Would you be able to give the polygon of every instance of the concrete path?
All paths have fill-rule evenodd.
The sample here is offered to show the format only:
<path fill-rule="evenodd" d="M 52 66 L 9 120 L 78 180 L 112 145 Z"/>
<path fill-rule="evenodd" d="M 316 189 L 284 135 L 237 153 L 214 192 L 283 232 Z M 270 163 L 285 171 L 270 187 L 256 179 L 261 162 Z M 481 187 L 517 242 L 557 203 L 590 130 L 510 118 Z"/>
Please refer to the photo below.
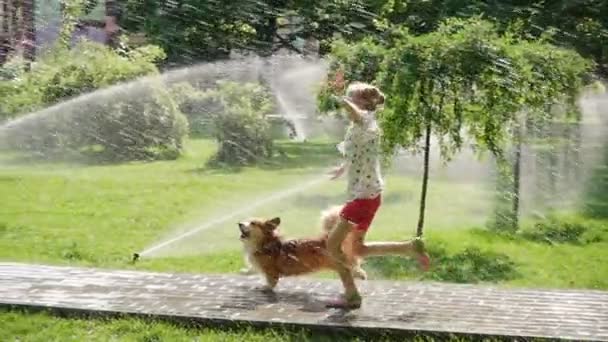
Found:
<path fill-rule="evenodd" d="M 5 263 L 0 263 L 0 305 L 7 307 L 49 308 L 57 310 L 80 313 L 141 315 L 182 320 L 207 324 L 232 323 L 243 323 L 261 326 L 278 325 L 336 330 L 353 329 L 361 334 L 384 332 L 411 334 L 417 332 L 442 336 L 447 334 L 506 337 L 535 337 L 553 339 L 608 341 L 608 292 L 594 291 L 503 289 L 483 286 L 430 283 L 370 281 L 360 283 L 365 298 L 362 309 L 349 312 L 325 309 L 324 302 L 339 293 L 340 287 L 337 281 L 300 278 L 281 280 L 275 294 L 265 294 L 255 288 L 260 284 L 260 278 L 229 275 L 178 274 Z"/>

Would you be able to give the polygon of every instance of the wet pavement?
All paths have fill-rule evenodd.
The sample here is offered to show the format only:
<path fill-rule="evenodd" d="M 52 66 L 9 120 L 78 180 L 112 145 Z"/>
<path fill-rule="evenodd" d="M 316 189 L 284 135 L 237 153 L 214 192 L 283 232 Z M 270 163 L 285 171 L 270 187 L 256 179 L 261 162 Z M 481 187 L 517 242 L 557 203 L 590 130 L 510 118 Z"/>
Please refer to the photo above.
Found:
<path fill-rule="evenodd" d="M 483 286 L 420 282 L 374 281 L 360 282 L 364 301 L 362 309 L 349 312 L 325 309 L 325 301 L 334 297 L 340 290 L 338 281 L 307 278 L 282 279 L 274 294 L 265 293 L 258 288 L 262 280 L 257 276 L 157 273 L 148 272 L 37 265 L 13 263 L 0 263 L 0 305 L 7 307 L 49 308 L 78 313 L 103 314 L 125 314 L 167 318 L 207 324 L 236 323 L 293 327 L 307 327 L 332 330 L 357 328 L 359 332 L 428 333 L 435 335 L 451 334 L 514 337 L 536 337 L 554 339 L 608 341 L 608 291 L 508 289 Z"/>

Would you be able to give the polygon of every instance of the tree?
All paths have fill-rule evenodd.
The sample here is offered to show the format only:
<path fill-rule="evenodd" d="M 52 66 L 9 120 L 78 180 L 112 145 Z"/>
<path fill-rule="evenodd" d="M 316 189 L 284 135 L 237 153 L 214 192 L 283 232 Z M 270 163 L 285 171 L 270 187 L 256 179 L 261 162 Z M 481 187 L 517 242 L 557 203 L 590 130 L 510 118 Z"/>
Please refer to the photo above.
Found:
<path fill-rule="evenodd" d="M 151 42 L 161 46 L 167 51 L 170 60 L 180 63 L 198 60 L 210 60 L 227 57 L 231 50 L 251 51 L 264 56 L 270 55 L 280 49 L 287 49 L 297 53 L 302 52 L 297 43 L 298 39 L 315 39 L 321 42 L 322 52 L 327 50 L 325 42 L 333 38 L 335 34 L 358 39 L 373 30 L 373 22 L 375 15 L 369 11 L 366 2 L 362 0 L 310 0 L 216 1 L 182 0 L 173 2 L 157 0 L 127 0 L 124 4 L 124 13 L 120 19 L 121 27 L 131 33 L 144 33 Z"/>
<path fill-rule="evenodd" d="M 22 47 L 24 59 L 29 62 L 33 61 L 35 53 L 35 32 L 34 17 L 35 13 L 33 0 L 13 1 L 15 0 L 6 0 L 1 2 L 0 13 L 0 65 L 5 63 L 10 53 L 17 49 L 18 46 Z"/>
<path fill-rule="evenodd" d="M 419 218 L 416 232 L 417 236 L 423 235 L 426 197 L 429 178 L 429 155 L 432 134 L 437 136 L 442 158 L 447 161 L 463 146 L 465 131 L 472 137 L 477 148 L 485 148 L 500 157 L 507 132 L 502 128 L 513 118 L 513 114 L 517 109 L 516 74 L 509 62 L 508 41 L 498 36 L 492 24 L 478 20 L 448 20 L 435 32 L 415 37 L 403 35 L 388 53 L 379 76 L 382 88 L 388 95 L 387 109 L 382 118 L 386 146 L 390 150 L 400 147 L 417 149 L 420 139 L 424 141 L 422 148 L 424 159 Z"/>
<path fill-rule="evenodd" d="M 29 62 L 34 61 L 35 57 L 35 43 L 36 39 L 35 20 L 35 15 L 34 0 L 23 0 L 21 9 L 22 21 L 23 43 L 23 54 L 25 59 Z"/>
<path fill-rule="evenodd" d="M 425 204 L 429 178 L 428 162 L 432 135 L 437 136 L 442 158 L 447 161 L 464 146 L 465 139 L 469 138 L 473 149 L 491 152 L 498 160 L 503 160 L 511 126 L 516 122 L 516 113 L 529 107 L 535 110 L 547 104 L 572 98 L 581 83 L 580 79 L 588 64 L 574 52 L 557 48 L 544 42 L 526 42 L 509 35 L 500 35 L 493 24 L 476 18 L 465 20 L 451 19 L 444 22 L 432 33 L 414 36 L 404 29 L 395 30 L 393 36 L 380 42 L 369 40 L 353 44 L 337 43 L 332 69 L 343 68 L 347 79 L 376 82 L 387 95 L 386 109 L 381 113 L 380 119 L 384 134 L 385 151 L 389 154 L 399 148 L 422 150 L 425 160 L 423 174 L 417 235 L 421 236 L 424 228 Z M 323 110 L 329 109 L 331 87 L 324 87 L 320 93 L 320 103 Z M 372 65 L 356 58 L 367 53 Z M 560 70 L 568 60 L 573 64 L 566 73 Z"/>
<path fill-rule="evenodd" d="M 587 75 L 591 70 L 592 64 L 572 50 L 557 48 L 549 43 L 552 37 L 543 37 L 535 41 L 520 41 L 512 47 L 512 54 L 519 59 L 521 73 L 525 79 L 521 89 L 523 95 L 521 99 L 520 114 L 512 123 L 512 139 L 514 147 L 512 166 L 512 183 L 511 192 L 508 197 L 512 203 L 510 213 L 497 213 L 502 217 L 497 217 L 497 221 L 506 217 L 507 221 L 497 226 L 514 230 L 519 227 L 520 189 L 520 173 L 522 153 L 521 149 L 526 137 L 523 131 L 525 126 L 537 130 L 545 130 L 559 122 L 566 124 L 579 121 L 581 117 L 576 102 Z M 555 172 L 553 164 L 549 169 L 550 185 L 555 186 Z M 556 141 L 550 137 L 540 137 L 549 145 L 557 145 Z M 550 162 L 554 164 L 553 155 Z M 561 106 L 561 110 L 553 110 Z M 565 139 L 571 139 L 568 135 Z"/>
<path fill-rule="evenodd" d="M 0 66 L 6 62 L 9 53 L 11 49 L 10 38 L 10 24 L 11 18 L 9 8 L 9 1 L 2 1 L 1 5 L 0 30 Z"/>
<path fill-rule="evenodd" d="M 206 96 L 215 103 L 210 106 L 217 111 L 211 114 L 211 118 L 213 129 L 213 134 L 218 143 L 218 150 L 214 158 L 209 162 L 240 166 L 254 164 L 272 156 L 273 150 L 273 142 L 269 123 L 266 117 L 272 110 L 273 106 L 270 94 L 261 84 L 253 83 L 219 82 L 217 88 L 206 91 Z"/>

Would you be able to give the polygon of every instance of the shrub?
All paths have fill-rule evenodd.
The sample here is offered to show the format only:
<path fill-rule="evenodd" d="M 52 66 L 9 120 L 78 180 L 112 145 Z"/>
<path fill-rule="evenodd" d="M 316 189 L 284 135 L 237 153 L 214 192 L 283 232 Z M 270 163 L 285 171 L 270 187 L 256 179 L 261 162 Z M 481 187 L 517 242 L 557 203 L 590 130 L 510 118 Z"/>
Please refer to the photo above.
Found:
<path fill-rule="evenodd" d="M 270 124 L 266 119 L 266 115 L 270 113 L 273 108 L 270 94 L 265 88 L 258 84 L 251 83 L 219 82 L 217 88 L 207 91 L 206 95 L 212 100 L 212 108 L 218 108 L 211 116 L 213 124 L 213 134 L 219 145 L 218 151 L 211 163 L 223 163 L 231 165 L 247 165 L 272 156 L 273 150 L 273 144 Z"/>
<path fill-rule="evenodd" d="M 9 88 L 13 91 L 0 98 L 0 114 L 6 117 L 12 117 L 51 105 L 64 100 L 98 89 L 146 75 L 158 73 L 155 64 L 166 56 L 160 48 L 153 46 L 145 46 L 130 51 L 124 54 L 120 54 L 101 44 L 81 40 L 72 50 L 57 48 L 40 57 L 29 73 L 17 73 L 18 76 L 0 81 L 0 88 Z M 11 74 L 15 74 L 15 67 L 11 67 Z"/>
<path fill-rule="evenodd" d="M 212 93 L 202 91 L 193 87 L 188 83 L 178 83 L 171 87 L 171 92 L 181 112 L 187 117 L 189 124 L 190 134 L 201 137 L 213 137 L 212 126 L 212 113 L 217 113 L 223 111 L 222 105 L 213 100 Z"/>
<path fill-rule="evenodd" d="M 102 45 L 88 42 L 81 42 L 71 51 L 59 49 L 43 57 L 33 70 L 22 77 L 7 81 L 13 86 L 23 86 L 22 90 L 14 91 L 9 98 L 0 100 L 5 105 L 2 110 L 12 116 L 27 111 L 65 101 L 45 109 L 36 114 L 25 117 L 4 129 L 0 138 L 12 148 L 39 152 L 46 156 L 73 151 L 90 154 L 112 160 L 118 160 L 174 158 L 179 155 L 183 140 L 188 130 L 187 119 L 180 113 L 171 93 L 152 77 L 119 86 L 100 90 L 116 83 L 126 81 L 144 75 L 157 74 L 154 62 L 163 57 L 162 51 L 152 46 L 139 48 L 122 55 Z M 94 90 L 98 90 L 90 95 L 79 96 Z"/>
<path fill-rule="evenodd" d="M 604 141 L 602 147 L 603 158 L 597 165 L 593 167 L 591 175 L 586 185 L 586 189 L 583 204 L 584 202 L 583 212 L 588 216 L 593 218 L 604 219 L 608 218 L 608 141 Z"/>
<path fill-rule="evenodd" d="M 525 229 L 521 232 L 522 237 L 532 241 L 544 243 L 555 244 L 565 243 L 582 245 L 604 241 L 608 235 L 608 226 L 601 220 L 591 220 L 578 217 L 565 217 L 551 216 L 544 220 L 536 223 L 531 228 Z"/>
<path fill-rule="evenodd" d="M 517 275 L 515 264 L 507 255 L 490 251 L 483 251 L 475 247 L 471 247 L 451 256 L 445 256 L 435 261 L 437 266 L 426 276 L 428 279 L 451 282 L 462 283 L 493 282 L 514 279 Z"/>
<path fill-rule="evenodd" d="M 539 242 L 544 242 L 552 244 L 555 243 L 579 243 L 580 239 L 587 229 L 586 227 L 578 223 L 560 222 L 557 220 L 550 219 L 546 221 L 536 223 L 533 230 L 524 231 L 522 234 L 525 238 Z"/>
<path fill-rule="evenodd" d="M 47 108 L 41 116 L 27 117 L 12 129 L 6 132 L 10 146 L 17 149 L 39 152 L 47 156 L 76 152 L 114 161 L 141 159 L 164 159 L 177 157 L 181 149 L 183 139 L 187 133 L 188 127 L 187 120 L 179 111 L 169 92 L 157 83 L 146 84 L 137 81 L 126 89 L 122 87 L 109 89 L 91 98 L 78 99 L 68 104 Z"/>
<path fill-rule="evenodd" d="M 446 282 L 465 283 L 492 282 L 509 280 L 518 276 L 514 262 L 506 255 L 489 251 L 483 251 L 474 247 L 470 247 L 450 256 L 442 247 L 433 247 L 428 250 L 434 265 L 432 269 L 423 276 L 427 279 Z M 388 278 L 398 278 L 410 276 L 418 273 L 415 261 L 398 257 L 377 257 L 370 258 L 367 264 L 371 271 Z"/>

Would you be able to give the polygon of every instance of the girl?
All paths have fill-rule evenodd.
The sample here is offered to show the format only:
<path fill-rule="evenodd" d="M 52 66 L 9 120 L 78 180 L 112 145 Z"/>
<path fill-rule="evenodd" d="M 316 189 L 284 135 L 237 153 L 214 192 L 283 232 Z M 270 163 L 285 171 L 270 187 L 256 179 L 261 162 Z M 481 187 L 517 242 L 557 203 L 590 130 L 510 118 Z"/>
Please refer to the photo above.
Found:
<path fill-rule="evenodd" d="M 378 88 L 364 83 L 357 82 L 350 84 L 342 101 L 351 123 L 346 133 L 344 141 L 338 147 L 346 160 L 333 171 L 332 179 L 337 179 L 346 171 L 348 183 L 347 190 L 348 200 L 341 210 L 339 221 L 329 234 L 328 243 L 328 251 L 338 262 L 338 272 L 345 290 L 344 296 L 327 307 L 349 309 L 360 308 L 362 300 L 354 281 L 353 274 L 365 279 L 365 273 L 356 265 L 351 269 L 348 265 L 342 246 L 348 235 L 353 240 L 346 243 L 349 255 L 365 256 L 395 254 L 415 257 L 423 269 L 428 269 L 430 260 L 420 239 L 407 242 L 390 242 L 364 243 L 364 238 L 381 203 L 381 196 L 384 184 L 380 170 L 380 130 L 375 117 L 376 108 L 384 103 L 385 98 Z"/>

